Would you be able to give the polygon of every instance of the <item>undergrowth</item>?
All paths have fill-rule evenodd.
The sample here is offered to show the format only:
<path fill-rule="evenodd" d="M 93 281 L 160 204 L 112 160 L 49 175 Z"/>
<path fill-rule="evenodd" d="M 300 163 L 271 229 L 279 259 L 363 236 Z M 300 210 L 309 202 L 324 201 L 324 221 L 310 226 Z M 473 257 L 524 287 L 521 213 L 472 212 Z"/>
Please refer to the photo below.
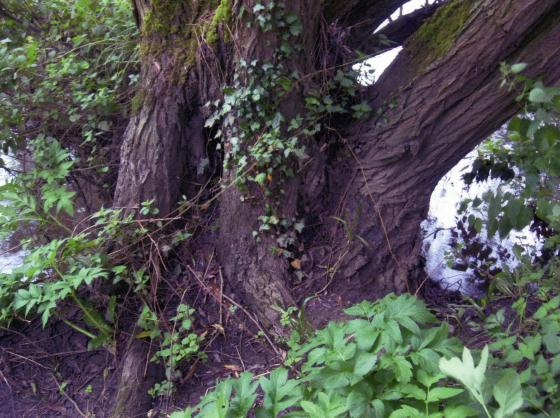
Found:
<path fill-rule="evenodd" d="M 450 336 L 448 324 L 439 322 L 422 301 L 411 295 L 389 295 L 376 302 L 365 301 L 346 310 L 349 320 L 329 323 L 325 328 L 315 332 L 301 344 L 293 344 L 283 367 L 273 369 L 267 376 L 257 377 L 248 372 L 221 382 L 195 406 L 172 414 L 171 418 L 204 417 L 295 417 L 389 417 L 393 418 L 430 417 L 454 418 L 467 417 L 533 417 L 558 416 L 560 409 L 557 393 L 560 370 L 560 297 L 553 298 L 533 314 L 520 316 L 523 325 L 534 324 L 531 328 L 506 326 L 498 321 L 499 313 L 488 318 L 485 330 L 492 338 L 492 343 L 481 350 L 469 350 L 457 339 Z"/>
<path fill-rule="evenodd" d="M 421 300 L 409 295 L 390 295 L 376 302 L 365 301 L 346 310 L 348 321 L 329 323 L 323 330 L 311 330 L 303 313 L 294 307 L 281 308 L 282 324 L 293 330 L 284 364 L 259 377 L 248 372 L 221 382 L 195 406 L 172 414 L 173 418 L 188 417 L 393 417 L 560 417 L 560 299 L 558 295 L 560 204 L 558 198 L 560 171 L 560 91 L 520 76 L 525 66 L 503 67 L 506 83 L 522 84 L 520 98 L 527 107 L 509 123 L 508 140 L 488 148 L 471 173 L 471 179 L 496 175 L 515 182 L 514 193 L 499 189 L 464 205 L 469 225 L 477 232 L 500 237 L 538 223 L 544 242 L 542 254 L 536 259 L 528 249 L 517 249 L 521 263 L 488 279 L 486 297 L 471 304 L 479 316 L 471 327 L 486 338 L 487 345 L 468 348 L 450 334 L 448 323 L 440 322 Z M 159 308 L 157 288 L 161 253 L 169 253 L 192 235 L 188 225 L 166 236 L 164 229 L 173 220 L 160 218 L 152 200 L 136 208 L 141 218 L 117 208 L 109 209 L 88 203 L 80 186 L 89 182 L 101 189 L 109 189 L 112 155 L 106 150 L 125 120 L 138 76 L 135 68 L 137 52 L 132 41 L 136 33 L 127 1 L 75 1 L 68 7 L 58 0 L 29 14 L 27 21 L 34 23 L 16 30 L 14 21 L 0 30 L 0 85 L 5 92 L 0 95 L 0 144 L 4 152 L 28 156 L 34 163 L 0 188 L 0 239 L 25 230 L 26 236 L 18 246 L 27 251 L 24 264 L 0 275 L 0 324 L 8 325 L 37 315 L 44 326 L 55 317 L 89 338 L 89 349 L 104 347 L 114 354 L 124 293 L 131 292 L 138 307 L 135 338 L 156 342 L 160 347 L 149 360 L 163 364 L 166 378 L 151 389 L 152 396 L 171 396 L 186 366 L 202 359 L 205 334 L 195 331 L 196 311 L 177 297 L 165 310 Z M 277 109 L 302 76 L 278 63 L 301 52 L 295 41 L 303 30 L 296 16 L 281 4 L 255 4 L 251 16 L 264 34 L 278 25 L 282 34 L 273 62 L 239 61 L 231 86 L 225 86 L 223 100 L 209 104 L 213 111 L 206 124 L 220 144 L 228 145 L 225 162 L 240 190 L 262 189 L 267 199 L 255 239 L 263 232 L 275 232 L 280 253 L 288 257 L 305 225 L 299 219 L 283 219 L 276 209 L 286 181 L 295 175 L 299 161 L 305 159 L 306 142 L 326 127 L 331 116 L 361 118 L 373 112 L 357 93 L 357 73 L 337 70 L 328 84 L 305 95 L 298 115 L 288 120 Z M 487 308 L 505 295 L 514 301 L 510 309 L 489 312 Z M 217 19 L 230 19 L 229 3 L 223 1 Z M 79 321 L 70 321 L 66 312 L 69 305 L 82 314 Z M 461 321 L 464 313 L 456 309 L 453 313 Z"/>

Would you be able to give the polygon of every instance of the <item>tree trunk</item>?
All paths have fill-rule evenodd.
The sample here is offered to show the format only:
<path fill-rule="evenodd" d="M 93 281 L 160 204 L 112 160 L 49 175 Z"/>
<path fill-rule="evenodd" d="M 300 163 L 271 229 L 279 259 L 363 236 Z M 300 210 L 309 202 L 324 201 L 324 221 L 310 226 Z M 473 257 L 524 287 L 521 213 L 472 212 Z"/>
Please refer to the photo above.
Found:
<path fill-rule="evenodd" d="M 530 64 L 529 77 L 543 77 L 548 85 L 560 81 L 560 16 L 559 1 L 530 1 L 474 2 L 464 23 L 458 30 L 455 41 L 444 54 L 426 62 L 426 45 L 421 32 L 409 40 L 404 50 L 371 91 L 374 106 L 382 106 L 385 101 L 394 100 L 392 108 L 386 112 L 384 122 L 373 120 L 362 126 L 350 127 L 347 140 L 356 156 L 356 180 L 347 200 L 352 212 L 359 210 L 370 215 L 362 218 L 356 233 L 363 238 L 353 246 L 347 263 L 343 263 L 348 277 L 352 276 L 358 289 L 371 288 L 402 291 L 407 287 L 407 278 L 417 262 L 421 246 L 420 223 L 426 218 L 431 193 L 440 179 L 482 140 L 494 132 L 520 109 L 515 100 L 516 92 L 501 88 L 500 62 L 526 62 Z M 451 2 L 426 24 L 436 26 L 438 17 L 454 7 Z"/>
<path fill-rule="evenodd" d="M 305 229 L 306 242 L 319 242 L 336 228 L 336 241 L 328 243 L 334 253 L 338 253 L 339 286 L 352 284 L 358 293 L 366 287 L 378 294 L 407 289 L 407 277 L 416 262 L 420 247 L 419 224 L 426 216 L 430 195 L 438 180 L 480 141 L 496 129 L 517 110 L 513 93 L 499 88 L 501 62 L 528 61 L 531 76 L 544 75 L 549 83 L 558 81 L 558 8 L 560 1 L 452 1 L 445 4 L 405 43 L 405 49 L 379 82 L 368 89 L 367 96 L 372 107 L 384 110 L 383 118 L 375 117 L 364 123 L 338 122 L 334 136 L 340 148 L 326 156 L 320 136 L 304 139 L 308 160 L 296 168 L 299 177 L 287 181 L 277 213 L 286 218 L 298 217 L 321 224 Z M 220 97 L 220 85 L 232 82 L 232 69 L 242 60 L 275 63 L 274 52 L 281 44 L 280 31 L 262 32 L 258 25 L 247 26 L 248 20 L 230 18 L 251 9 L 258 3 L 248 0 L 238 3 L 223 22 L 213 18 L 200 6 L 174 6 L 158 2 L 154 8 L 142 1 L 136 6 L 143 22 L 142 105 L 127 129 L 121 155 L 122 164 L 115 198 L 116 206 L 137 207 L 141 201 L 154 199 L 163 213 L 171 212 L 188 182 L 198 183 L 211 132 L 203 127 L 203 118 L 209 114 L 202 104 Z M 275 313 L 271 305 L 291 305 L 289 261 L 271 253 L 276 237 L 266 235 L 257 243 L 252 232 L 259 228 L 258 217 L 263 214 L 265 200 L 258 188 L 250 186 L 250 199 L 242 199 L 242 192 L 229 185 L 236 177 L 234 168 L 223 172 L 222 183 L 226 186 L 219 199 L 220 229 L 216 246 L 230 286 L 241 292 L 246 303 L 266 320 L 274 321 Z M 331 3 L 324 11 L 317 0 L 290 0 L 285 9 L 294 13 L 302 24 L 301 34 L 290 40 L 303 46 L 299 52 L 281 62 L 287 68 L 307 75 L 279 105 L 287 120 L 305 111 L 304 100 L 309 89 L 322 81 L 314 72 L 329 74 L 325 63 L 340 64 L 341 41 L 358 46 L 373 26 L 387 17 L 403 1 L 379 1 L 367 8 L 361 2 Z M 195 22 L 206 30 L 175 29 Z M 210 46 L 203 41 L 211 29 L 217 37 Z M 343 222 L 332 220 L 336 207 Z M 214 15 L 222 14 L 223 1 Z"/>
<path fill-rule="evenodd" d="M 121 418 L 142 417 L 146 416 L 146 412 L 150 409 L 151 401 L 148 392 L 156 382 L 162 378 L 163 374 L 153 363 L 149 361 L 154 352 L 150 352 L 150 345 L 133 337 L 125 353 L 121 362 L 120 377 L 115 402 L 115 406 L 112 411 L 111 418 Z"/>
<path fill-rule="evenodd" d="M 262 31 L 256 11 L 268 5 L 252 1 L 210 3 L 134 0 L 142 32 L 142 87 L 135 101 L 138 108 L 125 134 L 114 205 L 134 209 L 146 200 L 154 200 L 164 216 L 173 210 L 182 194 L 192 197 L 213 173 L 223 186 L 216 203 L 219 213 L 219 231 L 213 237 L 229 290 L 238 293 L 266 325 L 274 326 L 277 314 L 273 305 L 290 306 L 305 294 L 292 295 L 294 262 L 306 255 L 319 273 L 325 270 L 334 278 L 333 286 L 351 300 L 407 289 L 420 252 L 420 222 L 426 217 L 432 190 L 447 171 L 518 110 L 514 92 L 500 88 L 500 62 L 529 62 L 528 77 L 543 77 L 548 85 L 560 81 L 560 0 L 451 0 L 385 30 L 398 42 L 405 42 L 403 51 L 379 81 L 369 88 L 356 86 L 376 111 L 365 123 L 345 116 L 323 121 L 323 129 L 313 136 L 300 136 L 308 157 L 301 160 L 288 159 L 287 163 L 297 175 L 279 182 L 274 172 L 264 183 L 250 182 L 244 192 L 232 185 L 239 176 L 236 165 L 222 170 L 221 162 L 235 146 L 232 131 L 224 128 L 222 150 L 211 140 L 218 132 L 203 125 L 210 112 L 203 104 L 222 98 L 222 86 L 234 83 L 234 68 L 242 87 L 250 78 L 243 61 L 282 67 L 288 75 L 296 71 L 300 78 L 286 87 L 290 92 L 279 99 L 276 108 L 285 118 L 279 129 L 287 135 L 289 121 L 307 112 L 305 100 L 314 89 L 319 90 L 335 77 L 338 69 L 349 70 L 357 47 L 370 53 L 384 49 L 371 39 L 373 29 L 384 20 L 405 0 L 351 1 L 288 0 L 284 9 L 300 22 L 285 39 L 286 27 Z M 274 199 L 276 217 L 305 220 L 306 228 L 292 247 L 292 258 L 280 257 L 270 249 L 277 246 L 278 235 L 254 234 L 270 200 L 265 188 L 283 189 Z M 276 52 L 288 38 L 288 45 L 300 45 L 294 54 L 280 58 Z M 241 146 L 242 153 L 262 139 L 257 135 Z M 434 11 L 433 16 L 415 30 Z"/>

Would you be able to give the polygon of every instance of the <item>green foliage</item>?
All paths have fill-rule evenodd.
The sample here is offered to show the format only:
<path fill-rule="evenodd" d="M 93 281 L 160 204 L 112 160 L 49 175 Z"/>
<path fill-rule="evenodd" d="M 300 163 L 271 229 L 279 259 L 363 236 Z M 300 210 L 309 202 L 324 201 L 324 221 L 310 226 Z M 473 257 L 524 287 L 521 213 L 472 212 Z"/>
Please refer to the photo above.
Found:
<path fill-rule="evenodd" d="M 296 219 L 283 218 L 278 211 L 285 194 L 284 186 L 289 179 L 295 177 L 298 169 L 308 157 L 305 151 L 305 143 L 326 128 L 333 117 L 342 115 L 358 118 L 368 115 L 371 109 L 367 103 L 359 101 L 357 72 L 338 70 L 329 81 L 320 83 L 321 87 L 310 89 L 300 104 L 296 106 L 297 114 L 288 117 L 282 107 L 283 103 L 296 93 L 296 88 L 306 76 L 288 67 L 285 62 L 296 59 L 302 50 L 300 36 L 303 30 L 298 16 L 281 2 L 269 1 L 255 4 L 250 12 L 242 8 L 238 18 L 249 27 L 257 27 L 263 34 L 274 31 L 278 39 L 274 42 L 272 56 L 267 60 L 241 60 L 237 63 L 232 83 L 223 88 L 223 99 L 206 105 L 214 112 L 206 119 L 205 128 L 212 128 L 218 149 L 224 149 L 224 168 L 230 172 L 226 180 L 235 183 L 242 193 L 241 200 L 250 199 L 258 191 L 266 197 L 265 211 L 259 218 L 259 228 L 252 233 L 258 241 L 261 232 L 276 234 L 278 246 L 273 250 L 287 257 L 293 256 L 289 248 L 294 245 L 303 226 L 302 222 Z M 213 17 L 229 17 L 228 2 L 223 3 Z M 223 10 L 228 11 L 225 15 L 217 13 Z"/>
<path fill-rule="evenodd" d="M 10 182 L 0 187 L 0 217 L 2 224 L 0 235 L 5 236 L 22 227 L 27 227 L 32 224 L 40 228 L 48 225 L 53 222 L 61 228 L 66 229 L 58 217 L 63 213 L 71 216 L 75 213 L 74 202 L 75 192 L 68 189 L 67 178 L 74 164 L 69 152 L 62 148 L 59 142 L 51 138 L 41 136 L 30 143 L 33 150 L 33 159 L 36 163 L 32 169 L 17 176 Z"/>
<path fill-rule="evenodd" d="M 559 187 L 558 178 L 560 171 L 560 130 L 558 126 L 558 118 L 560 114 L 560 88 L 546 88 L 540 83 L 527 82 L 528 86 L 519 98 L 528 101 L 524 114 L 514 117 L 508 125 L 507 139 L 495 140 L 487 144 L 472 171 L 467 177 L 467 181 L 472 181 L 476 176 L 477 180 L 485 180 L 489 174 L 496 178 L 502 178 L 504 184 L 512 185 L 516 193 L 499 191 L 486 193 L 485 197 L 487 213 L 487 231 L 489 238 L 497 232 L 503 239 L 512 229 L 521 230 L 531 222 L 534 214 L 556 230 L 560 225 L 560 202 L 555 192 Z M 548 240 L 547 246 L 555 246 L 558 238 L 552 235 Z M 503 172 L 513 167 L 519 171 L 518 176 Z"/>
<path fill-rule="evenodd" d="M 127 107 L 136 81 L 136 29 L 129 2 L 125 0 L 27 1 L 8 1 L 1 3 L 4 12 L 0 18 L 0 144 L 2 152 L 16 154 L 32 161 L 0 188 L 0 239 L 16 240 L 14 233 L 25 236 L 21 244 L 27 255 L 22 266 L 0 276 L 0 322 L 5 324 L 24 315 L 40 314 L 43 326 L 54 316 L 58 316 L 70 326 L 90 337 L 90 349 L 103 345 L 111 348 L 116 321 L 117 299 L 113 296 L 89 297 L 95 283 L 110 279 L 130 281 L 126 267 L 119 265 L 118 258 L 107 256 L 105 249 L 109 242 L 128 244 L 144 232 L 131 219 L 117 210 L 101 209 L 93 214 L 85 212 L 90 207 L 84 199 L 78 200 L 82 175 L 102 194 L 110 173 L 110 162 L 115 156 L 104 147 L 112 141 L 127 119 Z M 63 315 L 66 300 L 81 310 L 83 325 L 71 322 Z"/>
<path fill-rule="evenodd" d="M 4 153 L 25 148 L 29 140 L 41 135 L 55 137 L 67 148 L 72 149 L 74 155 L 84 157 L 80 164 L 90 164 L 102 169 L 111 157 L 101 146 L 112 139 L 112 131 L 123 122 L 133 85 L 138 77 L 134 73 L 136 62 L 136 29 L 129 2 L 125 0 L 78 0 L 69 2 L 60 0 L 41 1 L 29 0 L 20 2 L 10 2 L 7 6 L 10 13 L 17 21 L 3 15 L 0 46 L 0 144 Z"/>
<path fill-rule="evenodd" d="M 488 239 L 498 235 L 502 240 L 513 230 L 520 231 L 529 226 L 543 239 L 543 255 L 535 262 L 536 250 L 528 246 L 515 246 L 512 252 L 520 262 L 514 269 L 507 266 L 490 281 L 489 296 L 496 290 L 513 296 L 522 294 L 527 291 L 536 292 L 546 300 L 548 292 L 557 292 L 560 273 L 557 256 L 560 250 L 560 197 L 558 193 L 560 186 L 560 88 L 546 88 L 542 83 L 530 80 L 519 74 L 526 68 L 526 64 L 517 64 L 511 67 L 503 65 L 504 85 L 522 90 L 517 98 L 525 104 L 525 109 L 508 123 L 506 137 L 489 140 L 483 146 L 478 159 L 474 162 L 471 172 L 463 176 L 468 185 L 473 181 L 483 181 L 489 178 L 500 179 L 500 184 L 495 191 L 491 189 L 480 198 L 464 202 L 460 211 L 467 213 L 470 227 L 481 233 L 485 228 Z"/>
<path fill-rule="evenodd" d="M 152 362 L 162 362 L 164 366 L 166 379 L 164 381 L 156 383 L 154 387 L 150 389 L 149 394 L 153 396 L 170 396 L 175 388 L 174 382 L 183 377 L 178 367 L 187 360 L 197 358 L 203 358 L 203 354 L 200 351 L 200 345 L 204 337 L 192 332 L 192 325 L 194 309 L 184 304 L 179 304 L 176 311 L 176 315 L 171 318 L 172 324 L 172 330 L 161 333 L 156 315 L 145 305 L 139 319 L 138 325 L 146 331 L 137 335 L 137 339 L 146 336 L 152 339 L 161 337 L 160 350 L 158 350 L 150 360 Z"/>
<path fill-rule="evenodd" d="M 543 303 L 531 316 L 527 312 L 527 304 L 524 298 L 513 304 L 516 313 L 515 322 L 511 319 L 506 319 L 505 309 L 501 309 L 487 318 L 484 324 L 479 325 L 481 331 L 489 334 L 493 341 L 489 346 L 490 350 L 497 354 L 493 360 L 494 365 L 503 368 L 508 368 L 521 371 L 519 378 L 526 402 L 523 410 L 526 417 L 539 416 L 544 410 L 551 416 L 557 416 L 560 412 L 560 399 L 558 395 L 558 384 L 560 376 L 560 296 L 556 296 Z"/>
<path fill-rule="evenodd" d="M 258 417 L 292 416 L 297 417 L 360 417 L 364 416 L 383 417 L 388 416 L 397 417 L 424 416 L 425 412 L 433 416 L 443 416 L 439 411 L 443 401 L 452 399 L 462 393 L 461 389 L 441 386 L 445 381 L 437 366 L 441 356 L 450 356 L 457 352 L 459 346 L 454 339 L 449 339 L 447 325 L 435 326 L 435 318 L 422 302 L 409 295 L 390 295 L 377 302 L 363 302 L 345 311 L 355 319 L 342 323 L 331 323 L 325 328 L 316 332 L 302 345 L 295 346 L 288 356 L 288 364 L 301 363 L 299 370 L 293 370 L 294 377 L 290 378 L 290 372 L 284 368 L 274 369 L 269 376 L 253 381 L 251 373 L 245 373 L 238 379 L 229 379 L 221 383 L 192 410 L 176 413 L 173 417 L 187 416 L 212 417 L 249 416 L 253 413 Z M 262 402 L 256 402 L 259 393 L 262 393 Z M 454 405 L 445 411 L 459 410 Z M 448 415 L 444 416 L 469 416 L 464 414 Z"/>
<path fill-rule="evenodd" d="M 282 367 L 273 369 L 269 376 L 257 378 L 247 371 L 237 379 L 228 379 L 220 383 L 193 408 L 172 414 L 171 417 L 279 417 L 380 417 L 401 418 L 422 417 L 457 418 L 487 416 L 492 418 L 558 416 L 558 375 L 560 371 L 560 296 L 539 307 L 532 317 L 526 317 L 521 304 L 516 305 L 522 317 L 517 333 L 504 328 L 503 311 L 488 318 L 482 329 L 489 331 L 493 341 L 480 352 L 463 347 L 462 358 L 457 357 L 461 347 L 457 340 L 450 338 L 446 324 L 436 325 L 436 319 L 421 301 L 412 296 L 389 295 L 376 302 L 365 301 L 346 310 L 351 319 L 341 323 L 332 322 L 312 335 L 302 344 L 294 344 L 285 364 L 298 366 L 290 370 Z M 459 382 L 464 388 L 456 387 L 452 380 Z M 479 356 L 479 363 L 475 363 L 474 356 Z"/>
<path fill-rule="evenodd" d="M 488 347 L 485 346 L 481 354 L 481 361 L 476 367 L 471 353 L 468 348 L 464 347 L 462 361 L 456 357 L 449 360 L 445 359 L 440 359 L 439 366 L 442 372 L 460 382 L 466 387 L 470 394 L 480 405 L 484 410 L 486 416 L 500 418 L 511 416 L 523 405 L 523 399 L 519 377 L 514 370 L 506 370 L 501 373 L 501 377 L 493 387 L 492 392 L 493 397 L 499 406 L 492 414 L 487 404 L 488 402 L 490 386 L 485 385 L 488 357 Z"/>
<path fill-rule="evenodd" d="M 44 325 L 64 306 L 61 302 L 69 300 L 80 309 L 84 323 L 95 331 L 90 331 L 61 317 L 67 324 L 91 338 L 89 348 L 95 348 L 103 345 L 110 347 L 114 332 L 116 297 L 109 297 L 103 310 L 79 295 L 86 289 L 91 289 L 95 281 L 108 279 L 112 276 L 115 283 L 123 280 L 129 283 L 137 294 L 142 294 L 146 286 L 146 278 L 141 270 L 128 274 L 126 266 L 117 265 L 117 259 L 108 257 L 103 249 L 109 241 L 125 246 L 148 231 L 144 226 L 139 227 L 130 214 L 124 217 L 121 210 L 102 209 L 88 217 L 82 228 L 69 229 L 67 217 L 77 213 L 75 193 L 68 188 L 67 178 L 74 164 L 70 153 L 61 147 L 60 143 L 52 138 L 41 136 L 31 143 L 35 165 L 31 170 L 18 174 L 5 185 L 0 187 L 0 236 L 5 238 L 22 228 L 29 232 L 23 243 L 27 253 L 22 265 L 11 272 L 0 274 L 0 322 L 7 323 L 21 315 L 39 314 Z M 147 202 L 142 207 L 150 212 L 151 203 Z"/>

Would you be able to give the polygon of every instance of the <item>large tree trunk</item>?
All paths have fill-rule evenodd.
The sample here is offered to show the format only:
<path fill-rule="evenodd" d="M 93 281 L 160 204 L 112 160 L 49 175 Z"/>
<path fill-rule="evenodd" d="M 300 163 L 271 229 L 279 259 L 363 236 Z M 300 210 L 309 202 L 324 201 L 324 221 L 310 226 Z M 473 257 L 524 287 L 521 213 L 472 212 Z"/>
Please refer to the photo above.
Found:
<path fill-rule="evenodd" d="M 405 290 L 410 272 L 417 263 L 421 245 L 420 224 L 426 217 L 431 193 L 440 179 L 482 140 L 494 132 L 520 108 L 515 99 L 517 92 L 501 88 L 500 62 L 526 62 L 530 64 L 528 77 L 544 77 L 546 84 L 557 83 L 560 79 L 560 1 L 527 1 L 475 2 L 452 2 L 439 11 L 422 31 L 408 41 L 403 51 L 371 91 L 372 105 L 378 107 L 393 100 L 383 122 L 372 120 L 361 126 L 350 127 L 347 133 L 348 142 L 357 158 L 354 165 L 356 179 L 346 201 L 351 212 L 368 214 L 362 218 L 355 233 L 364 239 L 356 242 L 343 266 L 356 289 Z M 463 25 L 456 28 L 444 28 L 455 41 L 444 51 L 434 54 L 431 50 L 442 45 L 429 45 L 435 39 L 432 30 L 443 30 L 436 20 L 450 10 L 461 14 L 470 3 Z M 434 37 L 425 39 L 426 33 Z"/>
<path fill-rule="evenodd" d="M 305 230 L 306 241 L 320 242 L 336 228 L 335 240 L 328 243 L 338 256 L 338 284 L 353 284 L 358 293 L 366 287 L 378 293 L 404 290 L 419 253 L 419 225 L 427 212 L 430 194 L 438 180 L 471 149 L 518 110 L 513 93 L 499 88 L 501 61 L 528 61 L 531 76 L 544 75 L 549 83 L 559 80 L 559 0 L 448 1 L 405 44 L 405 49 L 380 81 L 366 91 L 374 108 L 386 108 L 382 119 L 375 117 L 365 123 L 336 123 L 336 133 L 329 136 L 339 142 L 338 152 L 325 155 L 321 137 L 304 139 L 309 159 L 298 170 L 298 178 L 287 181 L 278 213 L 287 218 L 300 217 L 319 224 Z M 122 150 L 122 162 L 115 200 L 117 206 L 137 207 L 141 201 L 153 199 L 165 214 L 174 208 L 187 183 L 201 184 L 199 168 L 206 156 L 209 131 L 203 128 L 204 102 L 220 98 L 220 85 L 231 82 L 232 70 L 242 59 L 274 63 L 274 50 L 279 46 L 280 32 L 261 33 L 257 24 L 250 27 L 234 18 L 217 24 L 201 6 L 174 6 L 158 1 L 153 11 L 147 2 L 138 0 L 137 9 L 144 23 L 141 107 L 127 130 Z M 241 191 L 229 186 L 236 174 L 232 168 L 223 172 L 222 182 L 226 187 L 219 200 L 220 226 L 216 247 L 229 283 L 264 320 L 275 321 L 274 304 L 289 305 L 295 301 L 290 292 L 289 261 L 271 253 L 275 238 L 265 235 L 258 243 L 252 235 L 264 210 L 264 199 L 257 188 L 250 188 L 251 199 L 241 199 Z M 327 65 L 340 65 L 341 56 L 350 57 L 345 45 L 362 46 L 372 28 L 404 1 L 350 2 L 331 2 L 324 11 L 317 0 L 290 0 L 285 8 L 299 16 L 303 33 L 290 41 L 302 44 L 302 50 L 281 64 L 307 76 L 279 106 L 287 119 L 306 111 L 302 103 L 308 88 L 329 74 Z M 251 11 L 256 2 L 249 0 L 234 4 L 231 16 L 237 16 L 241 8 Z M 212 46 L 203 41 L 209 29 L 173 29 L 193 26 L 215 30 Z M 331 220 L 336 211 L 345 222 Z M 405 33 L 410 34 L 412 25 L 407 22 Z M 154 23 L 154 16 L 163 21 Z"/>
<path fill-rule="evenodd" d="M 299 256 L 306 255 L 334 275 L 334 288 L 352 292 L 354 298 L 406 290 L 410 274 L 417 264 L 420 247 L 419 228 L 428 211 L 430 195 L 439 179 L 458 161 L 518 110 L 514 93 L 500 88 L 500 62 L 528 62 L 528 76 L 543 77 L 548 84 L 560 81 L 560 0 L 452 0 L 420 13 L 384 31 L 395 43 L 405 42 L 403 52 L 376 85 L 361 89 L 372 107 L 384 111 L 364 122 L 338 118 L 314 138 L 302 137 L 308 158 L 301 162 L 289 161 L 297 175 L 283 183 L 284 192 L 276 201 L 279 217 L 305 219 L 307 226 L 296 248 Z M 268 199 L 261 188 L 252 183 L 244 193 L 232 185 L 237 175 L 235 166 L 221 171 L 222 151 L 215 150 L 210 139 L 216 132 L 203 126 L 209 110 L 203 104 L 222 98 L 221 85 L 232 83 L 233 71 L 244 60 L 281 65 L 303 76 L 277 106 L 287 121 L 306 112 L 304 101 L 311 88 L 320 87 L 340 69 L 350 69 L 349 60 L 356 57 L 353 47 L 373 54 L 386 48 L 371 38 L 372 30 L 405 0 L 351 1 L 287 0 L 286 10 L 295 13 L 301 24 L 301 34 L 296 31 L 289 41 L 301 45 L 301 50 L 280 62 L 274 53 L 281 41 L 281 31 L 262 32 L 250 14 L 257 2 L 252 0 L 212 3 L 134 0 L 142 31 L 142 88 L 136 101 L 138 108 L 124 136 L 115 205 L 135 209 L 143 201 L 153 199 L 164 215 L 172 211 L 181 195 L 193 196 L 211 175 L 220 176 L 223 189 L 218 197 L 219 229 L 214 242 L 231 292 L 237 292 L 266 325 L 273 326 L 277 315 L 272 305 L 290 305 L 305 294 L 292 295 L 290 260 L 272 253 L 277 237 L 265 234 L 258 241 L 253 238 Z M 317 260 L 311 247 L 327 248 L 331 261 Z M 233 146 L 227 131 L 223 136 L 225 153 Z M 417 31 L 418 26 L 433 14 Z"/>

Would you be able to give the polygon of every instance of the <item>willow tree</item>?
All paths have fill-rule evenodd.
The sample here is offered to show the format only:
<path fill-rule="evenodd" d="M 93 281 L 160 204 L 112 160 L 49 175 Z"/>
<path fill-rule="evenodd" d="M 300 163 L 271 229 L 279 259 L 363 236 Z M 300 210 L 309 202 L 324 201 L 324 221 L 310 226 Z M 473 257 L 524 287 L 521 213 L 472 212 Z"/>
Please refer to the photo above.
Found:
<path fill-rule="evenodd" d="M 197 198 L 219 227 L 208 233 L 207 242 L 213 242 L 227 286 L 269 326 L 276 320 L 272 305 L 292 305 L 296 300 L 292 287 L 301 277 L 301 260 L 307 260 L 309 277 L 328 277 L 334 288 L 359 295 L 375 295 L 390 291 L 405 291 L 418 266 L 421 221 L 427 216 L 430 195 L 439 179 L 456 163 L 518 110 L 514 90 L 501 88 L 501 63 L 527 62 L 526 75 L 553 84 L 560 80 L 560 0 L 451 0 L 428 5 L 420 11 L 392 21 L 381 32 L 373 31 L 402 5 L 406 0 L 283 0 L 197 1 L 193 0 L 133 0 L 137 21 L 141 29 L 141 87 L 133 103 L 134 111 L 123 140 L 115 205 L 132 209 L 153 198 L 162 213 L 174 213 L 182 197 Z M 403 45 L 402 53 L 374 85 L 362 86 L 351 68 L 395 45 Z M 126 404 L 126 395 L 121 395 L 119 404 Z"/>
<path fill-rule="evenodd" d="M 141 29 L 141 88 L 134 101 L 134 112 L 123 141 L 115 205 L 131 208 L 153 198 L 163 214 L 175 210 L 182 195 L 192 198 L 210 183 L 222 185 L 210 200 L 219 214 L 219 231 L 212 235 L 227 284 L 266 322 L 274 319 L 273 304 L 288 306 L 294 302 L 291 286 L 303 254 L 319 268 L 318 247 L 327 248 L 335 284 L 359 292 L 404 291 L 417 264 L 421 241 L 418 228 L 427 213 L 430 195 L 439 179 L 468 152 L 518 110 L 514 92 L 500 87 L 500 63 L 528 62 L 527 75 L 552 84 L 560 79 L 560 0 L 447 1 L 428 5 L 423 10 L 393 21 L 376 35 L 373 31 L 406 1 L 402 0 L 356 0 L 348 1 L 288 0 L 284 2 L 268 0 L 214 1 L 134 0 L 136 16 Z M 396 60 L 375 84 L 363 87 L 352 73 L 352 66 L 399 43 L 405 47 Z"/>

